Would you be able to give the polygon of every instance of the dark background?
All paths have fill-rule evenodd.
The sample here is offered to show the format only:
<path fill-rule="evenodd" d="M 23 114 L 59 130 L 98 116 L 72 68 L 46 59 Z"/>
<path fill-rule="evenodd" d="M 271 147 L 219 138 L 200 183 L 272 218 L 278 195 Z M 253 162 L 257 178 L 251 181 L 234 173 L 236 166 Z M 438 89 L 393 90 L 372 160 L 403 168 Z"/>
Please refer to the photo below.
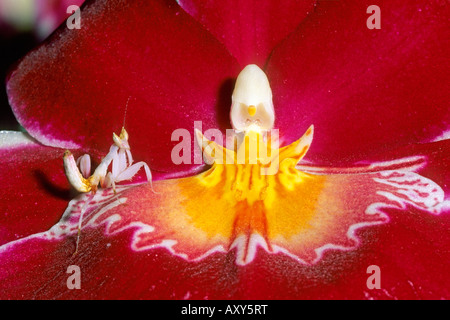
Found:
<path fill-rule="evenodd" d="M 2 27 L 0 34 L 0 76 L 1 80 L 0 93 L 0 130 L 19 130 L 20 128 L 10 108 L 6 92 L 6 78 L 9 72 L 21 57 L 22 57 L 39 43 L 39 40 L 33 35 L 31 31 L 27 32 L 16 32 L 6 27 Z"/>
<path fill-rule="evenodd" d="M 8 102 L 8 98 L 6 94 L 6 78 L 9 72 L 17 62 L 23 56 L 40 42 L 31 32 L 19 33 L 3 29 L 0 35 L 0 76 L 1 80 L 0 93 L 0 130 L 17 130 L 21 129 L 12 112 Z"/>

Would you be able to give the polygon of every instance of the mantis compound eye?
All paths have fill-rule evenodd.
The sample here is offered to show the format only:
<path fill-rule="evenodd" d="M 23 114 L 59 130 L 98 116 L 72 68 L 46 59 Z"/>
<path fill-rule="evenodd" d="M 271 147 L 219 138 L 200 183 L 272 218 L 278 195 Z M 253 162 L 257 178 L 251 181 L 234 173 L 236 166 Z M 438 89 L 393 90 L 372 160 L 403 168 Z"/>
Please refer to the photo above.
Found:
<path fill-rule="evenodd" d="M 115 145 L 122 149 L 126 149 L 129 150 L 130 148 L 128 141 L 128 139 L 129 137 L 127 132 L 123 126 L 121 132 L 119 136 L 115 133 L 113 133 L 113 140 Z"/>

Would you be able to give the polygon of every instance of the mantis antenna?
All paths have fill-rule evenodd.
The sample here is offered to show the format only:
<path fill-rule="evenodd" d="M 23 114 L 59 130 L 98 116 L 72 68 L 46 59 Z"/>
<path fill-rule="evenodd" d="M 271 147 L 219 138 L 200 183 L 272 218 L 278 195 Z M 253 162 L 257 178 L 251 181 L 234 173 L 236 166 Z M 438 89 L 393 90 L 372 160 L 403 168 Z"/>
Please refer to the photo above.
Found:
<path fill-rule="evenodd" d="M 124 113 L 123 123 L 122 128 L 125 128 L 125 124 L 127 112 L 129 102 L 131 98 L 131 96 L 129 96 L 126 103 Z"/>

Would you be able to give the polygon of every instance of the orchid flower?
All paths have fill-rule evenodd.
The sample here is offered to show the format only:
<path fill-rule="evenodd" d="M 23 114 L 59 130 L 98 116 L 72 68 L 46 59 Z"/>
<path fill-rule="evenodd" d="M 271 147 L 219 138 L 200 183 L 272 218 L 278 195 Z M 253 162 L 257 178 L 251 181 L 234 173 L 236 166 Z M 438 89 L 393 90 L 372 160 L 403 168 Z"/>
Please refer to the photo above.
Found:
<path fill-rule="evenodd" d="M 1 132 L 0 259 L 1 298 L 44 299 L 437 299 L 450 297 L 447 273 L 449 262 L 449 133 L 450 115 L 447 96 L 449 68 L 447 4 L 441 1 L 379 1 L 383 22 L 380 30 L 366 28 L 368 1 L 286 1 L 281 8 L 275 1 L 138 1 L 87 1 L 81 10 L 82 28 L 70 30 L 63 25 L 42 45 L 27 55 L 7 79 L 9 102 L 17 119 L 28 133 Z M 196 149 L 208 162 L 174 163 L 173 149 L 183 141 L 192 161 Z M 253 144 L 270 149 L 269 160 L 258 157 L 252 161 L 245 148 Z M 68 287 L 69 267 L 76 266 L 81 274 L 81 289 Z M 121 180 L 116 178 L 133 164 L 132 158 L 145 163 Z M 370 273 L 376 267 L 380 283 L 371 288 Z M 90 178 L 85 154 L 89 154 L 96 169 Z M 181 141 L 174 131 L 189 132 L 191 139 Z M 207 134 L 214 128 L 223 134 L 222 139 Z M 277 165 L 274 172 L 266 173 L 275 158 Z M 233 134 L 231 144 L 224 134 L 228 128 Z M 104 182 L 108 171 L 116 185 Z M 278 138 L 269 133 L 277 128 Z"/>

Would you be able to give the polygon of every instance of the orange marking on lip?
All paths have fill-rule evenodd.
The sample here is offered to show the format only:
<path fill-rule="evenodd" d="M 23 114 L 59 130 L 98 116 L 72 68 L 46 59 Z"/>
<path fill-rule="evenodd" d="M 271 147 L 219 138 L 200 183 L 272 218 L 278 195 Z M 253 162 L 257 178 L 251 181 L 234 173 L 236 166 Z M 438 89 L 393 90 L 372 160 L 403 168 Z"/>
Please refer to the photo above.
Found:
<path fill-rule="evenodd" d="M 306 136 L 309 136 L 312 132 L 312 128 L 309 128 L 305 133 Z"/>
<path fill-rule="evenodd" d="M 230 243 L 231 243 L 240 235 L 251 234 L 256 232 L 261 235 L 265 238 L 267 238 L 267 222 L 266 218 L 264 205 L 262 201 L 256 201 L 253 205 L 249 205 L 246 201 L 241 201 L 236 204 L 235 209 L 236 214 L 234 219 L 233 226 L 233 230 Z"/>

